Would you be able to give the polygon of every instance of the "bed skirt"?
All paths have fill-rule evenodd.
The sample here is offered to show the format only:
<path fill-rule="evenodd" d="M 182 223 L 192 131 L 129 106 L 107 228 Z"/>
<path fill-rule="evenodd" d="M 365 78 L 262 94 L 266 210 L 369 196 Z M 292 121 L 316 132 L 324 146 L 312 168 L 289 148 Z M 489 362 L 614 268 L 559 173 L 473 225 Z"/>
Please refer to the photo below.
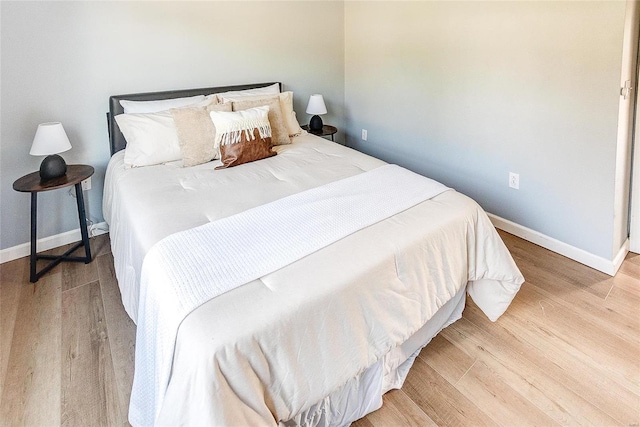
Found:
<path fill-rule="evenodd" d="M 395 348 L 359 375 L 351 379 L 343 386 L 292 419 L 285 422 L 281 422 L 279 426 L 294 427 L 292 426 L 315 427 L 345 426 L 382 407 L 382 396 L 389 390 L 401 388 L 415 359 L 423 348 L 443 329 L 461 318 L 466 303 L 466 289 L 464 286 L 452 299 L 442 306 L 427 323 L 400 346 Z"/>

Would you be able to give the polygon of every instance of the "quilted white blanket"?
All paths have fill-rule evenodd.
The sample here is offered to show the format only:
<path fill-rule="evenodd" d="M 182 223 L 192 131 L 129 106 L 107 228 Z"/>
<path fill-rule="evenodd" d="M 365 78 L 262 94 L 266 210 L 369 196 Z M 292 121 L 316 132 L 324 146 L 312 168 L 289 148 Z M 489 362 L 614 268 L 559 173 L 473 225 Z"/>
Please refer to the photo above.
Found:
<path fill-rule="evenodd" d="M 385 165 L 371 171 L 305 191 L 247 211 L 169 236 L 156 244 L 148 253 L 143 263 L 136 348 L 136 367 L 130 407 L 129 420 L 135 425 L 152 425 L 162 404 L 170 374 L 177 331 L 180 324 L 189 313 L 208 300 L 284 267 L 353 233 L 410 208 L 447 190 L 442 184 L 393 165 Z"/>

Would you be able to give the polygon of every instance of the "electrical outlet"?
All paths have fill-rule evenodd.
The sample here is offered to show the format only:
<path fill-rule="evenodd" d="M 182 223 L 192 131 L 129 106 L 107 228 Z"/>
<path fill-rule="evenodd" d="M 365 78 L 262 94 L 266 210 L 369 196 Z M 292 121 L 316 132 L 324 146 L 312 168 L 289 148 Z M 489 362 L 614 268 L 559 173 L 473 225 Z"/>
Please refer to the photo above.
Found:
<path fill-rule="evenodd" d="M 509 174 L 509 187 L 518 190 L 519 188 L 519 174 L 511 172 Z"/>
<path fill-rule="evenodd" d="M 91 189 L 91 177 L 89 177 L 89 178 L 81 182 L 83 191 L 87 191 Z"/>
<path fill-rule="evenodd" d="M 367 141 L 367 137 L 368 137 L 367 131 L 366 129 L 362 129 L 362 139 L 363 141 Z"/>

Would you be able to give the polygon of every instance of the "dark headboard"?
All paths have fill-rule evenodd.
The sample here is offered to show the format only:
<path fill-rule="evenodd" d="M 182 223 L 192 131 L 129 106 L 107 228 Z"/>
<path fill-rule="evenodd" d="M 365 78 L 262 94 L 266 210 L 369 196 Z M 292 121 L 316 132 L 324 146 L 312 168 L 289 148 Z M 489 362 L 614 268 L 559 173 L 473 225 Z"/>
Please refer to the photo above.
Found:
<path fill-rule="evenodd" d="M 114 95 L 109 98 L 109 113 L 107 113 L 108 129 L 111 156 L 126 147 L 126 143 L 125 139 L 117 125 L 114 116 L 124 113 L 124 109 L 120 104 L 119 100 L 147 101 L 212 94 L 222 92 L 258 88 L 272 85 L 277 82 L 249 84 L 216 87 L 155 92 L 120 95 Z M 281 91 L 282 91 L 282 84 L 278 83 Z"/>

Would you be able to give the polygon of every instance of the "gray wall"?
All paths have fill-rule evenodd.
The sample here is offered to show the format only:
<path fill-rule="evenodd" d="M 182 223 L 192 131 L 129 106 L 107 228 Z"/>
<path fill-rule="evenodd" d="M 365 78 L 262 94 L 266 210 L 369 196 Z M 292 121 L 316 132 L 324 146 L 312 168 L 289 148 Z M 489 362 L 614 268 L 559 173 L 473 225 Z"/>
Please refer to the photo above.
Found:
<path fill-rule="evenodd" d="M 345 2 L 345 97 L 347 108 L 347 142 L 352 147 L 435 178 L 476 199 L 487 211 L 601 257 L 612 260 L 617 118 L 625 2 Z M 508 171 L 520 173 L 520 191 L 508 189 Z M 368 129 L 368 142 L 360 141 L 361 128 Z"/>
<path fill-rule="evenodd" d="M 97 223 L 102 221 L 101 203 L 104 172 L 109 158 L 105 113 L 108 108 L 108 96 L 116 94 L 281 80 L 295 95 L 294 106 L 302 125 L 309 119 L 304 111 L 310 93 L 323 93 L 329 112 L 324 121 L 344 128 L 344 5 L 340 2 L 1 2 L 1 98 L 2 102 L 0 140 L 0 250 L 15 246 L 29 241 L 29 196 L 12 190 L 13 180 L 38 169 L 41 159 L 28 154 L 38 123 L 61 120 L 74 147 L 63 155 L 67 162 L 92 164 L 96 169 L 91 190 L 86 194 L 89 218 Z M 40 216 L 39 237 L 50 236 L 78 228 L 75 202 L 63 189 L 39 195 Z"/>
<path fill-rule="evenodd" d="M 27 155 L 38 122 L 62 120 L 74 148 L 63 155 L 69 163 L 90 163 L 98 169 L 87 201 L 89 217 L 100 223 L 102 179 L 109 156 L 104 115 L 110 94 L 277 80 L 296 93 L 295 106 L 302 124 L 309 120 L 304 111 L 309 93 L 323 93 L 330 113 L 324 120 L 346 130 L 348 143 L 355 148 L 431 176 L 475 198 L 489 212 L 606 259 L 613 257 L 617 118 L 625 7 L 624 1 L 604 2 L 349 2 L 5 2 L 0 2 L 1 35 L 0 249 L 28 242 L 28 196 L 11 191 L 12 181 L 37 168 L 41 159 Z M 63 190 L 41 195 L 41 238 L 78 228 L 73 200 Z M 520 191 L 507 188 L 508 171 L 520 173 Z M 360 141 L 360 129 L 369 130 L 369 142 Z"/>

